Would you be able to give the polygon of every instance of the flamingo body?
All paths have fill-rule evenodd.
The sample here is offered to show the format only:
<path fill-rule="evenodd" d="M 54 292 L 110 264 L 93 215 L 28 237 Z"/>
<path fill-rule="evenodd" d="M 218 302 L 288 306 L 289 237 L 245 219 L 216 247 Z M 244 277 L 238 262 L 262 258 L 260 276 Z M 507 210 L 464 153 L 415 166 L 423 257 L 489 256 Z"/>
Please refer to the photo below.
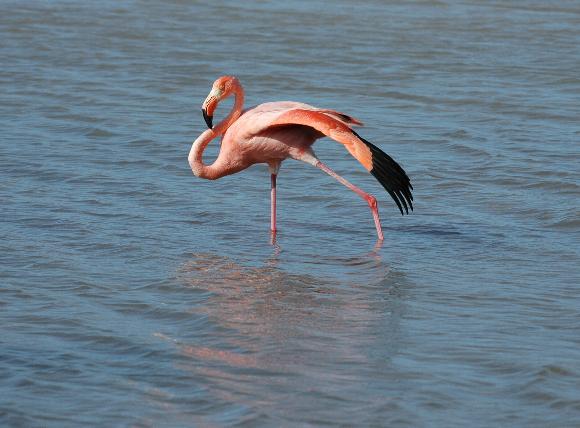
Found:
<path fill-rule="evenodd" d="M 366 200 L 372 211 L 379 240 L 383 240 L 376 199 L 336 174 L 316 157 L 311 147 L 317 139 L 327 136 L 342 144 L 355 159 L 380 182 L 394 200 L 402 213 L 413 208 L 410 180 L 402 168 L 389 156 L 355 132 L 351 126 L 362 125 L 360 121 L 338 111 L 317 108 L 304 103 L 285 101 L 264 103 L 242 111 L 244 94 L 240 82 L 234 76 L 225 76 L 216 80 L 210 93 L 204 102 L 202 110 L 209 128 L 194 141 L 188 160 L 194 174 L 202 178 L 215 179 L 239 172 L 257 163 L 267 163 L 270 169 L 272 186 L 271 231 L 276 232 L 276 178 L 281 163 L 286 159 L 290 158 L 306 162 L 321 169 Z M 232 111 L 219 125 L 212 126 L 213 113 L 219 101 L 233 94 L 236 98 Z M 218 136 L 222 136 L 221 150 L 213 165 L 204 165 L 202 158 L 203 151 L 209 142 Z"/>
<path fill-rule="evenodd" d="M 249 109 L 242 114 L 227 130 L 223 137 L 222 148 L 229 157 L 238 160 L 247 167 L 257 163 L 272 163 L 281 162 L 288 158 L 297 158 L 303 152 L 309 148 L 321 134 L 311 128 L 298 126 L 293 127 L 271 126 L 280 115 L 295 108 L 315 108 L 305 104 L 290 102 L 268 102 Z"/>

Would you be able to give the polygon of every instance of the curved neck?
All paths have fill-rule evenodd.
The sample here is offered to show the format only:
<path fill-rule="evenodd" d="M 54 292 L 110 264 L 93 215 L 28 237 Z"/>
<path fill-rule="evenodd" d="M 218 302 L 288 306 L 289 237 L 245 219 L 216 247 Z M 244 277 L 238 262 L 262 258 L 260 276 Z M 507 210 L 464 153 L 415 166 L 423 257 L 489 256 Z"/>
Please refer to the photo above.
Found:
<path fill-rule="evenodd" d="M 204 131 L 193 143 L 188 158 L 189 163 L 193 173 L 200 178 L 215 179 L 228 174 L 224 167 L 221 167 L 220 158 L 222 154 L 221 150 L 215 162 L 210 165 L 203 164 L 203 153 L 208 144 L 215 138 L 224 134 L 227 130 L 240 116 L 242 111 L 244 100 L 244 94 L 241 85 L 237 85 L 234 89 L 235 100 L 234 105 L 231 111 L 225 119 L 211 129 Z"/>
<path fill-rule="evenodd" d="M 231 111 L 226 118 L 213 128 L 217 135 L 223 135 L 227 130 L 241 115 L 242 110 L 244 102 L 244 94 L 243 89 L 240 84 L 234 86 L 233 90 L 235 98 L 235 101 Z"/>

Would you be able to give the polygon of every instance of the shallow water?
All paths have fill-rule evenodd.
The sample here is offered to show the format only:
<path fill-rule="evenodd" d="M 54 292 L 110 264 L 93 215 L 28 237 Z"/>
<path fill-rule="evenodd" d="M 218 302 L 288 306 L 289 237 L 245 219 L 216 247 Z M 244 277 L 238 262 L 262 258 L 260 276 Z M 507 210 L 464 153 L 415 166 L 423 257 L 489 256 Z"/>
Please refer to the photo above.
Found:
<path fill-rule="evenodd" d="M 432 426 L 580 426 L 580 168 L 580 129 L 578 118 L 580 99 L 580 5 L 573 0 L 550 5 L 540 1 L 502 2 L 334 2 L 332 8 L 305 1 L 265 2 L 23 1 L 0 1 L 0 237 L 0 423 L 4 426 L 257 426 L 333 425 Z M 288 160 L 279 176 L 279 232 L 277 246 L 269 245 L 269 174 L 262 165 L 212 183 L 193 177 L 186 162 L 190 144 L 205 127 L 199 109 L 215 78 L 226 73 L 237 74 L 246 88 L 247 104 L 290 99 L 344 111 L 366 122 L 359 133 L 385 150 L 406 167 L 415 188 L 415 213 L 403 218 L 381 186 L 337 144 L 325 139 L 316 144 L 317 154 L 335 170 L 378 197 L 386 236 L 384 246 L 376 248 L 373 219 L 362 201 L 316 169 Z M 213 143 L 208 158 L 215 156 L 219 145 Z"/>

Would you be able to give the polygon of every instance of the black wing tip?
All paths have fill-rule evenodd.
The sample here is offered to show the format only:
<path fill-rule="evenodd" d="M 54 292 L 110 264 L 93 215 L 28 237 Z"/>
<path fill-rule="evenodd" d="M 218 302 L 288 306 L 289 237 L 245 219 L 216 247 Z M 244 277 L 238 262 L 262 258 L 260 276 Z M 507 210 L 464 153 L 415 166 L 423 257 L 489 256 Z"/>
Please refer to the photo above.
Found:
<path fill-rule="evenodd" d="M 363 138 L 354 131 L 351 131 L 371 150 L 372 160 L 372 168 L 370 172 L 386 190 L 395 202 L 402 215 L 409 214 L 409 209 L 413 212 L 413 197 L 412 193 L 413 187 L 408 176 L 401 166 L 391 157 L 376 146 Z"/>

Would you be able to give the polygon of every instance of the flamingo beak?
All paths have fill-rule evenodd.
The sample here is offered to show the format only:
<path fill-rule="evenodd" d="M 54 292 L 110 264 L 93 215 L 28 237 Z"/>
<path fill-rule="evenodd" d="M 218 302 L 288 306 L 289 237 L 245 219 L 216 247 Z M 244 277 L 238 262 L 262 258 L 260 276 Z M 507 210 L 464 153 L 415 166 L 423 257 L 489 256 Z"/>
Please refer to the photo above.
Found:
<path fill-rule="evenodd" d="M 216 89 L 212 89 L 208 96 L 202 105 L 202 111 L 204 119 L 209 129 L 213 129 L 213 114 L 222 95 L 221 91 Z"/>
<path fill-rule="evenodd" d="M 213 125 L 212 126 L 213 115 L 209 115 L 207 114 L 207 110 L 204 108 L 202 108 L 203 117 L 209 129 L 212 129 Z"/>

